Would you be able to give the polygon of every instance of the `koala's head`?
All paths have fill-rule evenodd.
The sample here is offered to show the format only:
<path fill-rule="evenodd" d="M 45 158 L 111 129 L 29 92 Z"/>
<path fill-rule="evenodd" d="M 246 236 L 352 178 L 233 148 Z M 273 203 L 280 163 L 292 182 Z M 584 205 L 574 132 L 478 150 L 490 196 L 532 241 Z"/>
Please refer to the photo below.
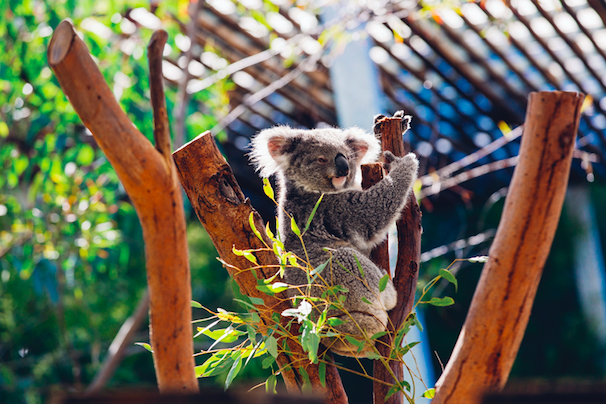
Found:
<path fill-rule="evenodd" d="M 361 164 L 375 161 L 378 157 L 380 152 L 380 143 L 376 137 L 358 128 L 343 129 L 329 128 L 306 130 L 301 130 L 283 126 L 267 129 L 259 133 L 252 141 L 251 159 L 262 176 L 267 177 L 275 173 L 279 173 L 289 180 L 309 191 L 322 192 L 335 192 L 352 187 Z"/>

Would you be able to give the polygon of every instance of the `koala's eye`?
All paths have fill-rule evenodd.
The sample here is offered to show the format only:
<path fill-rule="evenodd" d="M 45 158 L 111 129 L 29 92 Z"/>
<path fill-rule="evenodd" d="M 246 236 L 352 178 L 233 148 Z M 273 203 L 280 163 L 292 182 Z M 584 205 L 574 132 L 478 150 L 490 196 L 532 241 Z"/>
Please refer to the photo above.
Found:
<path fill-rule="evenodd" d="M 324 157 L 318 157 L 317 161 L 319 161 L 317 162 L 321 164 L 325 164 L 329 161 Z"/>

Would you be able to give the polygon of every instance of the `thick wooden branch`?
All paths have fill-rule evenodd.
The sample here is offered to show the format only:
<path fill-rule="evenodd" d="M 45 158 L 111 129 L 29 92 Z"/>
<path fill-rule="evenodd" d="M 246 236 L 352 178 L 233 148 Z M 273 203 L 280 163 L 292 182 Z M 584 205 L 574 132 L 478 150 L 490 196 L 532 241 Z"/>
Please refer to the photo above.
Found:
<path fill-rule="evenodd" d="M 396 267 L 393 279 L 394 286 L 398 294 L 398 303 L 389 313 L 391 334 L 395 336 L 395 332 L 401 326 L 412 309 L 414 301 L 420 262 L 421 224 L 421 212 L 414 195 L 410 195 L 409 199 L 400 219 L 396 223 L 398 235 L 398 251 Z M 384 117 L 375 123 L 375 130 L 381 137 L 383 151 L 390 151 L 400 157 L 406 155 L 402 135 L 408 123 L 401 111 L 390 118 Z M 386 402 L 385 398 L 389 390 L 389 386 L 375 381 L 373 385 L 374 403 L 381 404 L 385 402 L 389 404 L 401 404 L 404 396 L 400 393 L 392 395 Z M 391 375 L 381 362 L 375 360 L 373 374 L 375 378 L 391 383 L 395 382 Z M 389 357 L 390 336 L 387 335 L 379 339 L 387 344 L 378 343 L 377 348 L 382 356 Z M 396 361 L 390 361 L 390 368 L 399 381 L 403 380 L 404 371 L 401 363 Z M 385 254 L 373 251 L 372 256 Z M 389 269 L 389 261 L 387 261 L 387 269 Z M 381 266 L 382 261 L 376 263 Z M 387 248 L 379 246 L 377 248 Z"/>
<path fill-rule="evenodd" d="M 262 320 L 268 324 L 273 321 L 270 316 L 275 312 L 280 313 L 292 306 L 282 293 L 272 297 L 256 289 L 257 281 L 251 272 L 245 269 L 252 267 L 249 261 L 234 254 L 231 248 L 244 249 L 258 249 L 266 247 L 252 231 L 249 224 L 249 216 L 253 212 L 255 227 L 264 235 L 265 225 L 259 214 L 253 209 L 248 199 L 244 197 L 230 167 L 218 149 L 211 133 L 206 132 L 173 153 L 174 158 L 182 184 L 200 221 L 208 232 L 222 260 L 227 263 L 226 268 L 231 277 L 237 282 L 243 294 L 263 299 L 265 306 L 258 306 Z M 327 403 L 346 403 L 347 399 L 337 369 L 331 365 L 326 365 L 326 388 L 321 386 L 318 365 L 311 364 L 300 346 L 289 341 L 289 346 L 293 353 L 290 359 L 284 354 L 279 355 L 278 362 L 281 368 L 296 360 L 296 367 L 303 366 L 309 375 L 313 390 L 324 395 Z M 256 256 L 259 266 L 275 266 L 268 268 L 257 268 L 257 274 L 267 278 L 275 274 L 278 261 L 272 252 L 258 252 Z M 283 370 L 283 377 L 289 392 L 300 392 L 301 376 L 290 370 Z M 265 239 L 266 243 L 271 246 L 270 239 Z"/>
<path fill-rule="evenodd" d="M 551 247 L 564 200 L 584 95 L 570 92 L 540 92 L 530 94 L 520 152 L 520 160 L 514 173 L 497 233 L 489 253 L 490 257 L 484 268 L 462 330 L 451 358 L 437 383 L 434 404 L 449 403 L 479 403 L 483 393 L 501 389 L 506 383 L 525 331 L 544 265 Z"/>
<path fill-rule="evenodd" d="M 382 180 L 383 176 L 383 171 L 381 163 L 373 163 L 371 164 L 366 164 L 361 167 L 362 171 L 362 188 L 366 190 Z M 386 239 L 372 250 L 370 258 L 375 264 L 384 270 L 391 276 L 390 269 L 390 264 L 388 246 L 388 240 Z"/>
<path fill-rule="evenodd" d="M 165 95 L 163 85 L 162 65 L 163 59 L 163 51 L 169 35 L 163 30 L 159 30 L 154 32 L 148 45 L 148 59 L 150 75 L 150 96 L 153 109 L 154 125 L 154 140 L 156 148 L 164 157 L 167 162 L 168 167 L 171 163 L 171 142 Z"/>
<path fill-rule="evenodd" d="M 121 108 L 83 42 L 77 35 L 69 22 L 63 21 L 55 30 L 48 49 L 48 60 L 63 90 L 83 122 L 90 131 L 112 165 L 131 199 L 141 221 L 145 243 L 148 285 L 150 296 L 151 341 L 158 384 L 161 392 L 195 392 L 199 389 L 194 370 L 192 328 L 191 323 L 191 290 L 184 214 L 180 188 L 174 165 L 155 149 L 153 145 L 136 129 Z"/>

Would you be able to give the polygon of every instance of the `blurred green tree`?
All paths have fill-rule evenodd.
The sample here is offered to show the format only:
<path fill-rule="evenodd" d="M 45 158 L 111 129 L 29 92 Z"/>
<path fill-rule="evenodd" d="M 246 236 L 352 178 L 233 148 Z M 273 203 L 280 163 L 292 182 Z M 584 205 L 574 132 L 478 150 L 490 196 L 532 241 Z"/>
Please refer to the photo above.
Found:
<path fill-rule="evenodd" d="M 47 64 L 46 51 L 54 27 L 65 18 L 71 18 L 101 66 L 101 70 L 129 117 L 141 131 L 151 137 L 153 131 L 147 71 L 146 48 L 153 27 L 141 27 L 122 17 L 130 10 L 149 6 L 148 1 L 0 0 L 0 17 L 0 401 L 37 403 L 55 387 L 81 389 L 89 383 L 98 369 L 109 344 L 146 289 L 144 248 L 137 216 L 113 170 L 65 97 Z M 192 225 L 192 276 L 199 281 L 193 289 L 197 301 L 219 303 L 228 301 L 227 275 L 214 260 L 214 248 L 202 228 Z M 155 380 L 150 355 L 138 355 L 127 360 L 114 379 L 114 383 L 153 384 Z M 187 1 L 163 3 L 157 11 L 158 21 L 174 41 L 180 27 L 168 13 L 187 19 Z M 226 93 L 211 88 L 196 95 L 194 99 L 222 103 Z M 197 114 L 187 126 L 198 129 L 216 118 Z M 173 107 L 177 89 L 167 88 L 169 110 Z M 170 48 L 175 54 L 179 51 L 173 42 Z M 144 348 L 134 347 L 130 350 L 144 352 Z M 149 338 L 142 332 L 141 340 Z"/>

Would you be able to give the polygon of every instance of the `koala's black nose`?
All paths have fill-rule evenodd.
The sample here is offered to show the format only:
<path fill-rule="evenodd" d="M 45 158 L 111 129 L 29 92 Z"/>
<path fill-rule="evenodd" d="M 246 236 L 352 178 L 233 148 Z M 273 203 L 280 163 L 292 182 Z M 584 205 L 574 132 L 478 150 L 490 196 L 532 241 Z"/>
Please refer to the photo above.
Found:
<path fill-rule="evenodd" d="M 336 173 L 338 178 L 339 177 L 343 177 L 348 175 L 349 173 L 349 168 L 347 160 L 344 155 L 340 154 L 339 153 L 335 159 Z"/>

